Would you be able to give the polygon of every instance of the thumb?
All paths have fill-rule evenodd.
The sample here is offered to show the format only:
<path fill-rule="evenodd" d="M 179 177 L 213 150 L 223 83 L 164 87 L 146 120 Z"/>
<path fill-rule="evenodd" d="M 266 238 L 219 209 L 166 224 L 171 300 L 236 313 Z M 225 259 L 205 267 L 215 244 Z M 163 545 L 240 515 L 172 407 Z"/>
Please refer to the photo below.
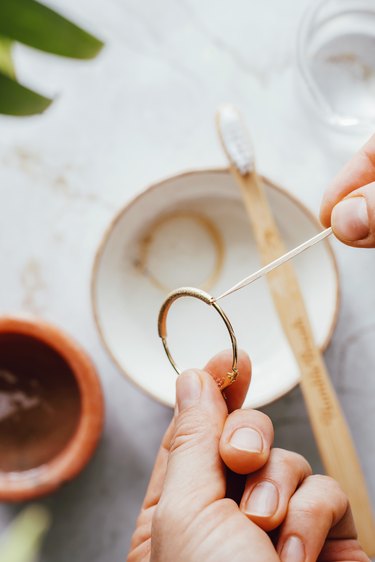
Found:
<path fill-rule="evenodd" d="M 334 233 L 341 241 L 351 246 L 366 248 L 375 247 L 375 182 L 354 191 L 334 207 L 332 213 L 331 222 Z"/>
<path fill-rule="evenodd" d="M 225 477 L 223 465 L 219 453 L 219 441 L 227 413 L 226 405 L 218 386 L 206 371 L 190 370 L 181 374 L 177 379 L 176 392 L 176 414 L 163 490 L 160 500 L 162 504 L 168 503 L 175 513 L 183 513 L 189 517 L 193 517 L 209 504 L 225 496 Z"/>

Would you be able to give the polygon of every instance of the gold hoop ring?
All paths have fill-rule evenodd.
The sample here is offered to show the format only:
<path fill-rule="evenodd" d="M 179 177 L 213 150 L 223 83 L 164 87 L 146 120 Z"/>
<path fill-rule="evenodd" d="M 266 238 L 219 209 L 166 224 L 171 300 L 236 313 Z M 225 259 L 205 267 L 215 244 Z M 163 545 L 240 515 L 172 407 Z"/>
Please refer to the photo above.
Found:
<path fill-rule="evenodd" d="M 231 371 L 224 376 L 215 380 L 221 391 L 233 383 L 236 379 L 238 375 L 238 370 L 237 365 L 238 361 L 237 342 L 233 328 L 229 319 L 221 307 L 214 301 L 213 297 L 204 291 L 196 288 L 186 287 L 182 287 L 171 292 L 167 297 L 160 309 L 158 320 L 158 332 L 161 339 L 167 356 L 175 371 L 179 374 L 182 372 L 176 364 L 172 356 L 167 343 L 167 329 L 166 325 L 168 312 L 173 302 L 180 298 L 187 297 L 191 297 L 196 298 L 211 306 L 219 313 L 225 324 L 230 336 L 232 347 L 232 364 Z"/>

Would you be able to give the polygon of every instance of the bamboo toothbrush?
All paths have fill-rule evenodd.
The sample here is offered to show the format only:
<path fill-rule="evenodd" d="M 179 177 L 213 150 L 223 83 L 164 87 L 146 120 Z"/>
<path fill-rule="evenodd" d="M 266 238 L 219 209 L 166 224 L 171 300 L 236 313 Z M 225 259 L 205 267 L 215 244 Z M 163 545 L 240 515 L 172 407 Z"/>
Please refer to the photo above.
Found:
<path fill-rule="evenodd" d="M 338 481 L 349 498 L 357 528 L 360 542 L 369 557 L 375 556 L 375 522 L 364 477 L 350 433 L 340 405 L 327 371 L 320 351 L 315 342 L 301 291 L 292 265 L 289 261 L 267 275 L 270 291 L 283 328 L 299 366 L 301 375 L 300 384 L 319 451 L 327 473 Z M 230 163 L 230 170 L 240 188 L 248 215 L 251 223 L 262 262 L 267 264 L 285 253 L 285 247 L 268 203 L 262 182 L 256 172 L 254 153 L 245 127 L 237 110 L 233 106 L 225 105 L 217 112 L 217 125 L 220 138 Z"/>

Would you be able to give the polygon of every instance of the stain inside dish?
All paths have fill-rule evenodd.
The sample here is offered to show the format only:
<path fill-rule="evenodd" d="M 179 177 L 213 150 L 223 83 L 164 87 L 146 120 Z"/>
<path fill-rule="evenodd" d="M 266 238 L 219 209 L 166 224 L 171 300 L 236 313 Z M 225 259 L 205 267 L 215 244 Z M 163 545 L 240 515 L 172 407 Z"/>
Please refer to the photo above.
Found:
<path fill-rule="evenodd" d="M 216 226 L 208 217 L 194 211 L 182 210 L 175 210 L 161 216 L 152 223 L 143 234 L 139 241 L 137 258 L 134 262 L 135 266 L 142 275 L 146 276 L 152 284 L 163 292 L 169 292 L 176 287 L 167 280 L 165 271 L 156 271 L 155 262 L 159 264 L 163 261 L 161 254 L 167 252 L 171 261 L 175 260 L 178 253 L 184 253 L 187 259 L 192 251 L 191 260 L 195 258 L 198 248 L 193 248 L 189 234 L 193 230 L 200 233 L 211 245 L 214 258 L 212 268 L 197 285 L 203 290 L 207 291 L 214 286 L 218 279 L 222 270 L 225 251 L 222 235 Z"/>
<path fill-rule="evenodd" d="M 14 333 L 1 333 L 0 338 L 0 472 L 18 472 L 33 469 L 48 462 L 65 447 L 73 436 L 78 426 L 81 408 L 80 391 L 72 370 L 65 360 L 53 349 L 35 337 Z"/>

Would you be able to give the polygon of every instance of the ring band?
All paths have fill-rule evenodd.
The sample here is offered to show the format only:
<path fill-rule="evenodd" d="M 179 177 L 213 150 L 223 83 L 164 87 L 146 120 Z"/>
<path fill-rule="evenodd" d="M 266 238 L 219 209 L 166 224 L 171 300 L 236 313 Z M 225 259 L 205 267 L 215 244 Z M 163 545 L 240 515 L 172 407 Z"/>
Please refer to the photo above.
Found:
<path fill-rule="evenodd" d="M 233 328 L 229 319 L 223 310 L 208 293 L 196 288 L 186 287 L 182 287 L 171 292 L 167 297 L 160 310 L 158 320 L 158 333 L 161 339 L 167 356 L 175 371 L 179 374 L 182 372 L 176 364 L 172 356 L 167 343 L 167 329 L 166 325 L 168 312 L 173 302 L 180 298 L 187 297 L 191 297 L 196 298 L 213 307 L 219 313 L 225 324 L 230 336 L 232 347 L 232 364 L 231 371 L 224 376 L 215 380 L 220 390 L 223 390 L 234 382 L 238 375 L 237 361 L 238 363 L 237 342 Z"/>

